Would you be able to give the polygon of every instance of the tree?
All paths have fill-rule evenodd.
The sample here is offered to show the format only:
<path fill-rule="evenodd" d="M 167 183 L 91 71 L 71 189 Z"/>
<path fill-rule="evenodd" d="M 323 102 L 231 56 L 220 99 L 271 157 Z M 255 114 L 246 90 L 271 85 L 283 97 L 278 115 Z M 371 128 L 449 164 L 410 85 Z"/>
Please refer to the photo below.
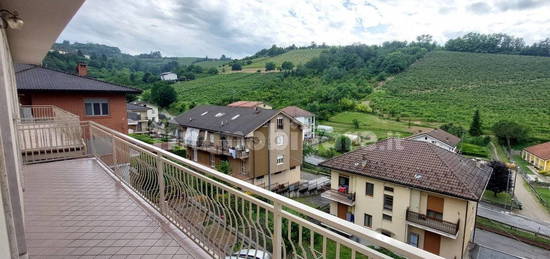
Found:
<path fill-rule="evenodd" d="M 232 71 L 238 71 L 242 70 L 242 65 L 239 63 L 236 63 L 232 64 L 232 68 L 231 66 Z"/>
<path fill-rule="evenodd" d="M 507 144 L 509 148 L 512 145 L 523 143 L 525 141 L 529 138 L 529 129 L 526 127 L 515 122 L 505 120 L 501 120 L 494 124 L 492 128 L 493 131 L 501 144 Z"/>
<path fill-rule="evenodd" d="M 359 129 L 360 125 L 359 121 L 357 119 L 353 119 L 352 122 L 354 126 L 355 129 Z"/>
<path fill-rule="evenodd" d="M 479 110 L 476 110 L 473 116 L 469 131 L 470 135 L 473 136 L 478 136 L 482 135 L 482 129 L 481 131 L 482 124 Z"/>
<path fill-rule="evenodd" d="M 315 149 L 311 144 L 305 143 L 303 145 L 303 157 L 304 157 L 314 154 L 315 150 Z"/>
<path fill-rule="evenodd" d="M 503 191 L 509 192 L 512 185 L 512 178 L 511 171 L 506 166 L 503 162 L 497 161 L 492 161 L 489 165 L 493 170 L 490 178 L 486 188 L 487 189 L 493 192 L 496 197 L 498 193 L 505 192 Z"/>
<path fill-rule="evenodd" d="M 281 65 L 281 68 L 284 70 L 292 70 L 294 68 L 294 64 L 292 62 L 288 61 L 284 61 Z"/>
<path fill-rule="evenodd" d="M 229 161 L 227 160 L 223 160 L 218 164 L 216 165 L 216 169 L 221 172 L 225 174 L 231 174 L 231 166 Z"/>
<path fill-rule="evenodd" d="M 267 62 L 265 65 L 265 70 L 268 71 L 275 70 L 276 68 L 276 66 L 274 62 Z"/>
<path fill-rule="evenodd" d="M 347 152 L 351 150 L 351 140 L 347 137 L 343 135 L 341 135 L 337 137 L 335 143 L 335 150 L 341 153 L 343 153 Z"/>
<path fill-rule="evenodd" d="M 439 126 L 441 127 L 439 128 L 449 133 L 462 138 L 462 136 L 466 133 L 465 129 L 462 126 L 458 125 L 454 125 L 453 123 L 450 123 Z"/>
<path fill-rule="evenodd" d="M 177 94 L 173 87 L 166 83 L 162 82 L 154 85 L 151 91 L 151 97 L 152 101 L 161 107 L 164 108 L 168 107 L 171 104 L 177 99 Z"/>
<path fill-rule="evenodd" d="M 218 69 L 214 67 L 212 67 L 208 69 L 208 74 L 209 74 L 213 75 L 218 74 Z"/>

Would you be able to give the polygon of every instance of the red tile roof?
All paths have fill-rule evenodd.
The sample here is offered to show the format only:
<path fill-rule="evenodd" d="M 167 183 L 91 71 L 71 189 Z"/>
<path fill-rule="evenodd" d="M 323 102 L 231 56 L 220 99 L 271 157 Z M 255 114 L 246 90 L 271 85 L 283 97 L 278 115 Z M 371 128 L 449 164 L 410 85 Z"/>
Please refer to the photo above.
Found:
<path fill-rule="evenodd" d="M 282 109 L 283 112 L 295 118 L 298 117 L 310 117 L 315 115 L 310 112 L 305 110 L 304 110 L 296 106 L 289 106 Z"/>
<path fill-rule="evenodd" d="M 247 107 L 252 108 L 258 106 L 263 105 L 263 102 L 255 101 L 237 101 L 232 103 L 227 105 L 227 106 L 234 107 Z"/>
<path fill-rule="evenodd" d="M 547 143 L 544 143 L 532 146 L 525 148 L 525 152 L 526 151 L 544 160 L 550 160 L 550 142 L 545 142 Z"/>
<path fill-rule="evenodd" d="M 492 172 L 491 167 L 479 165 L 474 161 L 426 142 L 391 138 L 336 157 L 321 163 L 322 166 L 404 185 L 465 199 L 478 201 L 481 197 Z"/>

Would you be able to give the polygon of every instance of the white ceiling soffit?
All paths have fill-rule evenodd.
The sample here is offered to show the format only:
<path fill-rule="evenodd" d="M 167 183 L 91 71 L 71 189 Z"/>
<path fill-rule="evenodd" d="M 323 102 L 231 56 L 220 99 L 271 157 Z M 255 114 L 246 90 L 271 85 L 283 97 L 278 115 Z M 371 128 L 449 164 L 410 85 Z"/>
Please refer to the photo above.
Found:
<path fill-rule="evenodd" d="M 84 2 L 86 0 L 2 0 L 0 3 L 0 8 L 9 10 L 10 11 L 17 10 L 24 23 L 23 28 L 19 30 L 7 29 L 8 39 L 14 63 L 41 64 L 42 60 L 62 31 Z"/>

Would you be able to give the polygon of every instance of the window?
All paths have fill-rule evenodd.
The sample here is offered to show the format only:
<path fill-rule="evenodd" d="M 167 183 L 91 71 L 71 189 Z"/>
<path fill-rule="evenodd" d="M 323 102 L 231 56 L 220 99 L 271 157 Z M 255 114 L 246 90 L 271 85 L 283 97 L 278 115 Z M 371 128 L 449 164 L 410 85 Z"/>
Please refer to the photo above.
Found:
<path fill-rule="evenodd" d="M 372 183 L 367 182 L 366 185 L 366 195 L 369 196 L 373 196 L 374 188 L 374 184 Z"/>
<path fill-rule="evenodd" d="M 368 214 L 365 213 L 364 216 L 364 226 L 369 227 L 373 226 L 372 225 L 372 216 Z"/>
<path fill-rule="evenodd" d="M 384 195 L 384 201 L 383 208 L 386 210 L 392 211 L 393 207 L 393 196 L 389 195 Z"/>
<path fill-rule="evenodd" d="M 277 120 L 277 129 L 281 129 L 285 128 L 282 126 L 284 125 L 283 122 L 283 117 L 278 117 Z"/>
<path fill-rule="evenodd" d="M 278 157 L 277 155 L 276 161 L 278 165 L 283 164 L 284 162 L 284 157 L 283 155 L 279 155 Z"/>
<path fill-rule="evenodd" d="M 388 186 L 384 186 L 384 191 L 393 192 L 394 190 L 394 188 Z"/>
<path fill-rule="evenodd" d="M 109 104 L 107 100 L 105 99 L 88 99 L 86 100 L 85 101 L 85 114 L 88 116 L 104 116 L 109 115 Z"/>
<path fill-rule="evenodd" d="M 383 214 L 383 220 L 392 221 L 392 216 L 391 216 L 387 214 Z M 391 233 L 390 235 L 387 235 L 391 237 Z"/>
<path fill-rule="evenodd" d="M 419 243 L 419 235 L 417 233 L 411 232 L 410 232 L 408 236 L 408 240 L 407 243 L 413 246 L 418 247 Z"/>
<path fill-rule="evenodd" d="M 284 141 L 284 137 L 282 136 L 277 136 L 276 139 L 276 144 L 279 145 L 283 145 Z"/>

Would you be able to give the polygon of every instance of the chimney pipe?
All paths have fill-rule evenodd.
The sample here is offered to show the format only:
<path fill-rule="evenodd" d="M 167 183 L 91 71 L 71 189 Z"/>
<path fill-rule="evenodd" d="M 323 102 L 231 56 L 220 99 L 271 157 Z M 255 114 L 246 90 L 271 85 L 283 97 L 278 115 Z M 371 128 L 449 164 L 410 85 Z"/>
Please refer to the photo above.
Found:
<path fill-rule="evenodd" d="M 87 76 L 88 71 L 86 63 L 81 62 L 77 64 L 76 69 L 77 75 L 80 76 L 84 77 Z"/>

